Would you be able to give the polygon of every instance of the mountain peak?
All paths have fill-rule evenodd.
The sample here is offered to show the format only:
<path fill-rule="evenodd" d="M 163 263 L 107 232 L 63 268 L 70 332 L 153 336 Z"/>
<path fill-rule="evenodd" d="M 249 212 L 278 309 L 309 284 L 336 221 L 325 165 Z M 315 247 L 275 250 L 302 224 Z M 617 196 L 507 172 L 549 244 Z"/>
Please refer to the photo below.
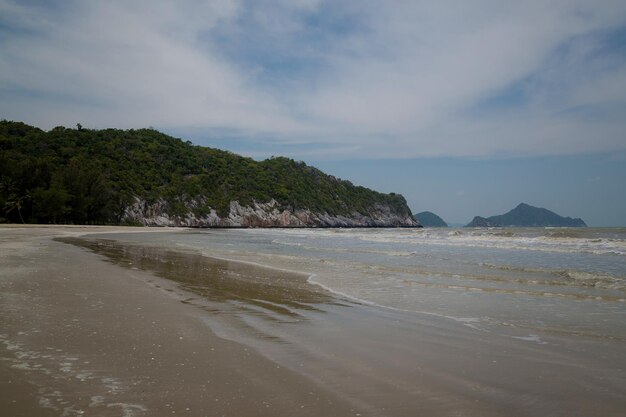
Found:
<path fill-rule="evenodd" d="M 509 227 L 513 226 L 522 227 L 586 227 L 585 222 L 579 218 L 563 217 L 547 209 L 535 207 L 521 202 L 517 207 L 504 214 L 485 218 L 477 216 L 466 227 L 484 227 L 488 226 L 499 227 Z"/>

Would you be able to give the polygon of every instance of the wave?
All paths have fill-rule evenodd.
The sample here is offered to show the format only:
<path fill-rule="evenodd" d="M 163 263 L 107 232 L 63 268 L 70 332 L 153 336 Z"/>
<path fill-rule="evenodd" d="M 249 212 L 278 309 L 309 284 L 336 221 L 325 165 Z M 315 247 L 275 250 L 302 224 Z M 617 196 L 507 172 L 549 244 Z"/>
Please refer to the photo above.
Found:
<path fill-rule="evenodd" d="M 554 241 L 544 237 L 529 238 L 521 237 L 494 237 L 494 235 L 464 236 L 460 238 L 446 238 L 431 236 L 418 239 L 409 239 L 383 235 L 379 236 L 357 236 L 359 240 L 382 244 L 401 244 L 406 247 L 415 246 L 441 246 L 479 248 L 548 252 L 563 253 L 584 253 L 598 255 L 617 255 L 622 256 L 626 255 L 626 242 L 620 240 L 598 239 L 575 239 Z M 417 251 L 386 250 L 382 248 L 370 249 L 348 247 L 335 247 L 325 246 L 323 241 L 315 245 L 276 239 L 271 243 L 287 246 L 295 246 L 311 250 L 362 253 L 375 253 L 392 256 L 408 256 L 417 255 Z"/>
<path fill-rule="evenodd" d="M 274 244 L 286 246 L 296 247 L 308 250 L 323 251 L 328 252 L 351 253 L 378 254 L 390 256 L 403 257 L 415 256 L 418 252 L 414 251 L 397 251 L 378 249 L 350 248 L 331 247 L 320 245 L 319 246 L 307 245 L 303 243 L 286 241 L 279 239 L 275 239 L 270 242 Z"/>
<path fill-rule="evenodd" d="M 584 231 L 579 230 L 575 229 L 548 229 L 547 237 L 555 238 L 584 238 Z"/>
<path fill-rule="evenodd" d="M 618 276 L 604 273 L 567 269 L 552 269 L 537 267 L 528 267 L 498 264 L 498 265 L 484 262 L 474 265 L 479 267 L 504 272 L 501 274 L 485 273 L 486 271 L 472 267 L 452 270 L 448 269 L 432 268 L 422 264 L 374 264 L 349 261 L 345 259 L 337 260 L 321 258 L 316 261 L 323 263 L 327 267 L 334 267 L 345 268 L 363 274 L 376 273 L 391 276 L 410 276 L 414 278 L 420 276 L 430 280 L 438 280 L 443 283 L 450 279 L 456 280 L 505 284 L 513 284 L 525 286 L 523 290 L 533 294 L 538 294 L 542 291 L 530 290 L 528 286 L 534 287 L 541 286 L 551 287 L 564 286 L 575 288 L 589 288 L 626 291 L 626 276 Z M 309 247 L 297 245 L 301 248 L 332 252 L 367 253 L 383 254 L 389 256 L 417 256 L 416 252 L 398 252 L 379 250 L 364 250 L 333 248 Z M 289 258 L 301 264 L 311 257 L 303 257 L 296 255 L 277 255 L 273 254 L 269 257 Z M 594 294 L 588 298 L 594 298 L 598 294 Z M 479 289 L 470 286 L 466 289 Z M 515 271 L 519 274 L 509 274 Z M 444 287 L 451 284 L 443 284 Z"/>
<path fill-rule="evenodd" d="M 349 247 L 353 250 L 357 249 L 350 240 L 359 240 L 365 243 L 410 245 L 421 246 L 440 246 L 501 249 L 567 253 L 582 253 L 602 255 L 626 255 L 626 229 L 609 229 L 541 228 L 489 228 L 485 229 L 307 229 L 281 230 L 279 237 L 273 241 L 282 245 L 305 246 L 309 249 L 324 250 L 335 250 L 325 246 L 329 239 L 334 241 L 346 239 L 344 247 Z M 276 236 L 278 232 L 266 229 L 248 231 L 248 233 Z"/>
<path fill-rule="evenodd" d="M 588 287 L 592 288 L 622 290 L 626 291 L 626 276 L 616 276 L 600 273 L 576 270 L 560 269 L 550 269 L 525 267 L 506 265 L 498 265 L 487 263 L 481 263 L 480 266 L 491 269 L 509 272 L 517 272 L 535 274 L 540 274 L 549 277 L 555 278 L 557 280 L 516 279 L 516 282 L 530 283 L 544 285 L 564 285 Z"/>
<path fill-rule="evenodd" d="M 563 270 L 558 273 L 567 280 L 581 286 L 598 288 L 613 289 L 626 290 L 626 281 L 624 278 L 598 274 L 581 271 L 577 271 Z"/>
<path fill-rule="evenodd" d="M 407 309 L 385 305 L 372 301 L 357 297 L 335 289 L 316 280 L 316 274 L 311 274 L 307 281 L 310 285 L 315 285 L 334 295 L 351 301 L 355 303 L 388 310 L 408 313 L 412 313 L 437 317 L 454 321 L 477 330 L 488 331 L 478 325 L 481 321 L 481 318 L 471 317 L 458 317 L 432 312 L 419 310 Z"/>
<path fill-rule="evenodd" d="M 590 237 L 586 238 L 543 235 L 533 236 L 518 235 L 516 232 L 483 230 L 477 231 L 472 230 L 467 232 L 457 230 L 445 233 L 421 233 L 405 234 L 397 233 L 363 234 L 354 236 L 362 241 L 385 244 L 422 245 L 486 248 L 567 253 L 584 253 L 602 255 L 626 255 L 626 240 L 600 237 Z"/>
<path fill-rule="evenodd" d="M 418 260 L 409 264 L 364 262 L 353 258 L 349 259 L 341 258 L 337 259 L 321 258 L 316 261 L 327 267 L 338 268 L 358 274 L 373 274 L 377 277 L 411 277 L 403 281 L 425 286 L 438 286 L 450 288 L 456 285 L 468 290 L 480 290 L 489 291 L 501 289 L 505 292 L 521 292 L 532 295 L 560 296 L 561 291 L 538 288 L 564 286 L 573 288 L 589 288 L 626 291 L 626 276 L 618 276 L 607 273 L 594 272 L 571 269 L 552 269 L 537 267 L 527 267 L 471 262 L 462 268 L 452 259 L 451 269 L 438 263 L 427 265 L 420 261 L 420 256 L 414 252 L 395 253 L 391 251 L 377 250 L 364 250 L 314 247 L 313 249 L 335 252 L 348 252 L 381 253 L 394 256 L 414 256 Z M 311 258 L 309 253 L 302 256 L 295 255 L 294 259 L 299 259 L 301 265 Z M 581 298 L 594 299 L 608 294 L 594 293 Z M 505 272 L 503 273 L 489 273 L 485 268 Z M 580 298 L 576 294 L 563 294 L 562 296 Z M 619 300 L 624 297 L 613 295 L 609 299 Z M 514 286 L 509 288 L 500 288 L 501 285 Z M 487 287 L 481 288 L 480 282 L 485 283 Z M 426 281 L 420 282 L 419 277 L 423 277 Z"/>
<path fill-rule="evenodd" d="M 555 290 L 524 288 L 514 288 L 496 287 L 445 283 L 425 282 L 414 280 L 403 280 L 402 285 L 384 288 L 384 293 L 376 294 L 376 288 L 367 288 L 368 292 L 375 291 L 367 298 L 334 288 L 329 284 L 325 284 L 316 279 L 317 275 L 313 273 L 306 282 L 316 285 L 337 296 L 348 299 L 361 304 L 398 311 L 432 315 L 454 320 L 458 322 L 474 322 L 466 318 L 456 317 L 439 313 L 403 308 L 393 305 L 402 299 L 390 294 L 389 289 L 398 288 L 398 295 L 405 294 L 410 291 L 412 286 L 416 287 L 449 290 L 456 290 L 464 293 L 473 292 L 488 294 L 497 294 L 516 297 L 555 298 L 584 301 L 590 301 L 620 303 L 626 303 L 624 296 L 591 294 L 578 292 L 566 292 Z M 382 297 L 383 301 L 373 301 Z"/>

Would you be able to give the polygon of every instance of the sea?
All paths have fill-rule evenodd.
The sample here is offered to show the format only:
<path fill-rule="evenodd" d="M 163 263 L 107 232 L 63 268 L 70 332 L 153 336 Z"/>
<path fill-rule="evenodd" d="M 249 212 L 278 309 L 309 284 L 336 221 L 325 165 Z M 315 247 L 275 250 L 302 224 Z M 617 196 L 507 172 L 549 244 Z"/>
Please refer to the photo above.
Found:
<path fill-rule="evenodd" d="M 584 337 L 626 340 L 626 228 L 433 228 L 373 229 L 253 229 L 211 230 L 168 236 L 167 244 L 200 250 L 207 256 L 254 263 L 309 274 L 308 282 L 346 299 L 380 308 L 437 316 L 477 329 L 539 341 L 545 334 L 571 334 Z"/>
<path fill-rule="evenodd" d="M 348 228 L 344 229 L 198 229 L 164 233 L 132 233 L 98 236 L 90 248 L 130 268 L 149 270 L 165 279 L 177 281 L 194 295 L 179 295 L 180 299 L 207 312 L 201 320 L 218 336 L 251 346 L 278 364 L 313 380 L 374 415 L 485 416 L 562 416 L 619 415 L 626 407 L 626 228 Z M 204 305 L 199 299 L 211 299 L 218 304 Z"/>

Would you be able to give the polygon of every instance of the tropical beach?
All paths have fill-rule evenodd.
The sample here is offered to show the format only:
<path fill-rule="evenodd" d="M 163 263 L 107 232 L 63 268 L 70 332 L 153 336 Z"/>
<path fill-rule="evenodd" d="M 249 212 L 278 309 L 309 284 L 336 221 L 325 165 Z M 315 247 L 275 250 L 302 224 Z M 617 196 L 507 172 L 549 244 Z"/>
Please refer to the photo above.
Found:
<path fill-rule="evenodd" d="M 625 311 L 623 289 L 553 284 L 551 293 L 508 288 L 501 282 L 507 275 L 520 285 L 515 270 L 484 279 L 479 287 L 476 276 L 456 278 L 475 287 L 472 291 L 446 281 L 443 274 L 429 276 L 441 285 L 423 281 L 428 270 L 401 285 L 413 255 L 390 250 L 389 232 L 360 230 L 199 230 L 77 226 L 73 227 L 2 227 L 1 232 L 1 324 L 2 408 L 12 416 L 83 415 L 122 416 L 320 415 L 427 416 L 558 416 L 619 415 L 626 403 L 624 347 L 626 333 L 620 323 Z M 388 279 L 385 289 L 399 288 L 404 304 L 394 294 L 378 295 L 375 287 L 359 287 L 354 268 L 368 281 Z M 573 324 L 564 317 L 577 311 L 600 325 Z M 484 308 L 471 316 L 458 309 L 460 298 L 468 308 Z M 431 301 L 421 300 L 410 289 L 417 284 Z M 344 240 L 355 238 L 365 244 L 347 247 Z M 624 257 L 613 253 L 593 256 L 613 256 L 618 268 Z M 421 247 L 437 248 L 442 244 L 432 239 Z M 332 245 L 334 241 L 349 253 L 338 254 Z M 425 236 L 406 230 L 403 238 Z M 608 242 L 613 251 L 624 241 Z M 521 301 L 532 309 L 519 312 Z M 468 293 L 481 298 L 475 305 Z M 364 253 L 369 262 L 357 260 Z M 363 239 L 377 240 L 373 246 Z"/>
<path fill-rule="evenodd" d="M 626 407 L 626 1 L 554 0 L 520 1 L 248 0 L 110 0 L 104 1 L 0 0 L 0 417 L 355 417 L 625 417 Z"/>
<path fill-rule="evenodd" d="M 182 303 L 187 294 L 171 283 L 143 271 L 127 269 L 111 265 L 98 256 L 71 245 L 52 241 L 51 237 L 96 231 L 91 228 L 2 228 L 1 313 L 2 382 L 0 405 L 5 415 L 14 417 L 23 416 L 95 415 L 104 416 L 162 416 L 174 414 L 196 416 L 249 415 L 354 415 L 353 406 L 323 386 L 319 386 L 265 358 L 248 347 L 219 338 L 204 325 L 205 310 Z M 117 228 L 99 228 L 111 232 Z"/>

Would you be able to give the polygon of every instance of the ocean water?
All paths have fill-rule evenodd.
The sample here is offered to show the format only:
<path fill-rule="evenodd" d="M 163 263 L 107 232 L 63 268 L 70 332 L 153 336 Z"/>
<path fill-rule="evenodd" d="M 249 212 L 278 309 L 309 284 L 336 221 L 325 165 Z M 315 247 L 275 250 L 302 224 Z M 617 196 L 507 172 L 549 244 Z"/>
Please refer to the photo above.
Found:
<path fill-rule="evenodd" d="M 176 284 L 168 289 L 183 302 L 198 308 L 201 320 L 219 337 L 247 345 L 274 361 L 348 400 L 367 415 L 387 416 L 530 416 L 559 416 L 622 415 L 626 402 L 626 229 L 533 229 L 509 228 L 505 229 L 229 229 L 191 230 L 163 233 L 121 233 L 66 240 L 104 256 L 106 260 L 128 268 L 145 270 Z M 166 285 L 149 279 L 149 285 Z"/>
<path fill-rule="evenodd" d="M 198 250 L 208 256 L 254 263 L 309 274 L 309 282 L 351 301 L 379 308 L 440 317 L 475 329 L 539 342 L 547 335 L 566 335 L 597 339 L 626 340 L 626 228 L 552 228 L 426 229 L 267 229 L 211 230 L 170 235 L 160 244 Z M 155 236 L 153 243 L 158 245 L 159 237 Z"/>

